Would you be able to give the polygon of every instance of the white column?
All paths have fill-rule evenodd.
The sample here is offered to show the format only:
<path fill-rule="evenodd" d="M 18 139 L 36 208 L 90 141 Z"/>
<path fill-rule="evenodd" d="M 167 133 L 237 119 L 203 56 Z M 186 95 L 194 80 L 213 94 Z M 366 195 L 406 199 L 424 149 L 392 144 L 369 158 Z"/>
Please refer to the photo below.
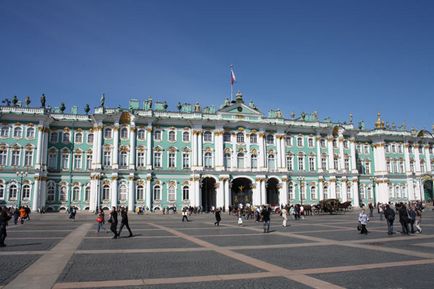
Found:
<path fill-rule="evenodd" d="M 45 129 L 42 125 L 40 126 L 38 126 L 38 136 L 37 147 L 36 156 L 35 169 L 37 170 L 41 169 L 42 158 L 43 150 L 43 133 Z"/>
<path fill-rule="evenodd" d="M 403 148 L 404 146 L 404 151 L 405 167 L 405 171 L 407 174 L 411 174 L 410 165 L 410 156 L 408 151 L 408 147 L 409 147 L 408 143 L 404 143 Z"/>
<path fill-rule="evenodd" d="M 255 187 L 254 185 L 252 200 L 254 205 L 257 206 L 261 205 L 261 178 L 257 176 L 255 180 Z"/>
<path fill-rule="evenodd" d="M 329 198 L 334 198 L 332 199 L 336 198 L 336 179 L 330 179 L 329 184 Z"/>
<path fill-rule="evenodd" d="M 113 152 L 112 150 L 113 158 L 113 169 L 118 169 L 118 165 L 119 149 L 119 126 L 120 125 L 116 124 L 115 125 L 113 128 Z"/>
<path fill-rule="evenodd" d="M 146 130 L 146 139 L 147 143 L 146 148 L 146 169 L 150 170 L 151 168 L 152 170 L 152 127 L 148 126 Z M 149 208 L 150 209 L 151 209 L 150 205 Z"/>
<path fill-rule="evenodd" d="M 44 132 L 43 133 L 43 138 L 41 151 L 42 155 L 41 162 L 42 168 L 45 170 L 47 170 L 47 166 L 48 150 L 48 143 L 49 137 L 48 132 L 48 128 L 45 128 Z"/>
<path fill-rule="evenodd" d="M 287 203 L 288 205 L 288 180 L 286 177 L 282 177 L 282 185 L 279 191 L 279 196 L 280 204 L 286 205 Z"/>
<path fill-rule="evenodd" d="M 339 151 L 339 163 L 340 169 L 341 171 L 345 170 L 344 159 L 344 148 L 343 144 L 344 138 L 342 134 L 340 134 L 338 139 Z"/>
<path fill-rule="evenodd" d="M 425 156 L 426 170 L 428 174 L 431 174 L 432 170 L 431 161 L 429 150 L 429 146 L 427 143 L 425 146 Z"/>
<path fill-rule="evenodd" d="M 215 167 L 217 171 L 220 171 L 224 169 L 223 164 L 223 130 L 219 129 L 214 132 L 215 150 Z"/>
<path fill-rule="evenodd" d="M 352 184 L 353 202 L 353 204 L 352 202 L 353 207 L 359 207 L 360 203 L 359 198 L 359 194 L 358 183 L 357 179 L 353 179 Z"/>
<path fill-rule="evenodd" d="M 335 172 L 334 163 L 334 158 L 333 141 L 333 136 L 328 136 L 327 140 L 328 156 L 328 169 L 330 173 L 334 173 Z"/>
<path fill-rule="evenodd" d="M 38 176 L 35 176 L 34 181 L 33 188 L 32 207 L 32 211 L 37 211 L 39 207 L 40 201 L 40 191 L 41 193 L 40 186 L 40 179 L 42 179 Z"/>
<path fill-rule="evenodd" d="M 218 187 L 216 191 L 216 207 L 218 208 L 222 208 L 225 206 L 224 201 L 225 198 L 224 193 L 224 181 L 222 177 L 220 177 L 218 183 Z"/>
<path fill-rule="evenodd" d="M 351 138 L 350 141 L 351 160 L 351 170 L 353 174 L 355 174 L 357 173 L 356 156 L 355 142 L 355 138 Z"/>
<path fill-rule="evenodd" d="M 192 135 L 192 167 L 193 169 L 197 168 L 197 152 L 198 148 L 197 141 L 197 131 L 195 130 L 193 130 Z"/>
<path fill-rule="evenodd" d="M 94 139 L 92 147 L 92 169 L 101 169 L 102 149 L 102 127 L 100 126 L 94 126 Z"/>
<path fill-rule="evenodd" d="M 323 190 L 323 188 L 324 184 L 322 179 L 319 179 L 319 183 L 318 188 L 319 199 L 320 201 L 324 199 Z"/>
<path fill-rule="evenodd" d="M 238 154 L 236 142 L 236 134 L 235 136 L 231 134 L 231 143 L 232 147 L 231 162 L 231 169 L 235 170 L 236 168 L 237 170 L 237 154 Z"/>
<path fill-rule="evenodd" d="M 225 211 L 228 212 L 229 207 L 231 204 L 231 197 L 229 183 L 230 182 L 229 178 L 226 177 L 224 180 L 224 187 L 225 201 L 224 205 L 225 207 Z"/>
<path fill-rule="evenodd" d="M 266 179 L 264 179 L 266 178 L 262 179 L 261 184 L 261 198 L 262 204 L 264 204 L 268 203 L 268 200 L 266 198 L 266 189 L 265 182 L 266 184 Z"/>
<path fill-rule="evenodd" d="M 386 175 L 387 171 L 385 157 L 384 143 L 380 142 L 373 144 L 374 154 L 375 161 L 374 159 L 375 169 L 375 174 L 382 175 Z"/>
<path fill-rule="evenodd" d="M 341 183 L 341 188 L 342 202 L 346 202 L 347 200 L 347 192 L 346 179 L 344 179 Z"/>
<path fill-rule="evenodd" d="M 198 138 L 198 166 L 201 168 L 199 169 L 203 169 L 203 136 L 202 131 L 199 131 L 197 136 Z"/>
<path fill-rule="evenodd" d="M 321 164 L 321 142 L 320 144 L 321 137 L 322 136 L 318 135 L 316 137 L 316 142 L 317 160 L 317 168 L 319 173 L 322 173 L 323 171 Z"/>
<path fill-rule="evenodd" d="M 146 207 L 148 207 L 150 211 L 151 207 L 151 175 L 148 175 L 146 178 L 146 195 L 145 197 Z"/>
<path fill-rule="evenodd" d="M 247 170 L 251 170 L 251 161 L 250 142 L 250 134 L 246 134 L 245 141 L 246 146 L 246 150 L 245 157 L 244 166 Z M 252 201 L 253 203 L 253 198 Z"/>
<path fill-rule="evenodd" d="M 194 205 L 199 206 L 203 205 L 201 203 L 201 199 L 200 182 L 200 177 L 196 177 L 198 178 L 195 178 L 195 189 L 196 187 L 195 194 L 196 192 L 195 200 L 196 204 Z"/>
<path fill-rule="evenodd" d="M 130 143 L 129 168 L 134 170 L 136 165 L 135 159 L 136 153 L 136 128 L 135 126 L 131 126 L 130 129 Z"/>
<path fill-rule="evenodd" d="M 265 138 L 265 133 L 261 131 L 261 132 L 258 133 L 258 139 L 259 149 L 258 162 L 259 160 L 258 168 L 261 170 L 265 170 L 266 167 L 265 162 L 266 158 L 265 153 L 266 155 Z"/>
<path fill-rule="evenodd" d="M 135 197 L 134 178 L 134 174 L 130 174 L 129 178 L 128 179 L 128 188 L 129 186 L 128 195 L 128 211 L 133 212 L 134 212 Z"/>
<path fill-rule="evenodd" d="M 420 144 L 416 144 L 415 142 L 414 147 L 415 164 L 415 169 L 416 173 L 420 173 L 421 172 L 420 159 L 419 148 Z"/>
<path fill-rule="evenodd" d="M 281 137 L 280 135 L 276 135 L 276 166 L 278 171 L 282 166 L 281 163 L 281 157 L 282 153 L 281 148 Z"/>
<path fill-rule="evenodd" d="M 90 184 L 90 193 L 89 206 L 89 210 L 94 212 L 96 209 L 98 203 L 97 198 L 97 184 L 96 186 L 97 178 L 96 180 L 95 176 L 91 175 Z"/>
<path fill-rule="evenodd" d="M 40 186 L 40 202 L 39 200 L 40 208 L 41 208 L 46 206 L 47 194 L 47 179 L 46 177 L 42 177 L 41 179 Z"/>
<path fill-rule="evenodd" d="M 111 203 L 112 207 L 117 207 L 118 203 L 118 187 L 117 176 L 113 175 L 112 177 L 111 190 Z"/>

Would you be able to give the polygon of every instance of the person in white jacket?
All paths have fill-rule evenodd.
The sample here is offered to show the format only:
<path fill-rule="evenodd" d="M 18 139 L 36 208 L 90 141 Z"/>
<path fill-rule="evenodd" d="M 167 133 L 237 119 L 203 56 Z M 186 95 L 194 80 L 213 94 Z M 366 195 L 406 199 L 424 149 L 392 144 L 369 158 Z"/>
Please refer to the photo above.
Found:
<path fill-rule="evenodd" d="M 360 234 L 367 234 L 368 232 L 366 226 L 369 221 L 369 217 L 368 216 L 365 212 L 365 209 L 362 209 L 361 213 L 359 215 L 358 220 L 361 226 L 361 229 Z"/>

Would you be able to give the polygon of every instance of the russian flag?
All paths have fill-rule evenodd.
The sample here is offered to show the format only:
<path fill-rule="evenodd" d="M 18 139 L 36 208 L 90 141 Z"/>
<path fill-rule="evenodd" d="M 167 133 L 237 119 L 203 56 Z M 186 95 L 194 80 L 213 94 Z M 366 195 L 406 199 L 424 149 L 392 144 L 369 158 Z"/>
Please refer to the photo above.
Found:
<path fill-rule="evenodd" d="M 231 65 L 231 75 L 230 82 L 232 86 L 236 81 L 236 77 L 232 67 Z"/>

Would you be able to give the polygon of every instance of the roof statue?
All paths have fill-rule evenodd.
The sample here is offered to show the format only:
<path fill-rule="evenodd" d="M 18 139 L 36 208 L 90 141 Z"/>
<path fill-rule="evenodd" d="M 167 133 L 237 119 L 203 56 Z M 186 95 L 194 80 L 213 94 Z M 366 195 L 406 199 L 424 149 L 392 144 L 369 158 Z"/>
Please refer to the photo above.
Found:
<path fill-rule="evenodd" d="M 379 111 L 377 114 L 377 119 L 375 123 L 375 128 L 378 129 L 383 129 L 385 128 L 385 124 L 384 121 L 381 120 L 381 114 Z"/>
<path fill-rule="evenodd" d="M 100 107 L 104 107 L 105 103 L 105 96 L 103 93 L 100 98 Z"/>
<path fill-rule="evenodd" d="M 46 98 L 45 94 L 42 94 L 41 98 L 40 96 L 41 107 L 45 108 L 46 104 Z"/>

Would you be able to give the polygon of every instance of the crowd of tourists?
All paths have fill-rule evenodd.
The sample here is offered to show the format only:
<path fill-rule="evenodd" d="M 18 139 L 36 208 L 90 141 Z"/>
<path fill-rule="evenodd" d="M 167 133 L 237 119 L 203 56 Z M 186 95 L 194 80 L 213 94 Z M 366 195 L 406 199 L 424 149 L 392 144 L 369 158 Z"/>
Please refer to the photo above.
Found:
<path fill-rule="evenodd" d="M 30 221 L 30 217 L 31 211 L 28 206 L 22 206 L 18 207 L 0 207 L 0 247 L 6 247 L 5 240 L 7 236 L 7 227 L 10 220 L 13 219 L 14 225 L 23 224 L 27 221 Z"/>

